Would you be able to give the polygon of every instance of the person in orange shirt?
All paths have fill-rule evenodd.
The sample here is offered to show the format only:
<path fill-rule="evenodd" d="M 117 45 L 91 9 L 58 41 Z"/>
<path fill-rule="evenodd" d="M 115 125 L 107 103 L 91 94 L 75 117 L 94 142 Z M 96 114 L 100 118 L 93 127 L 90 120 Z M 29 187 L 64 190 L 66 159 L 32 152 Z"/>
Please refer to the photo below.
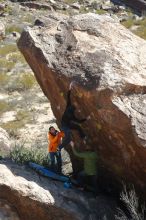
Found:
<path fill-rule="evenodd" d="M 64 132 L 58 132 L 52 125 L 49 129 L 48 136 L 49 145 L 48 146 L 48 150 L 50 157 L 51 165 L 51 169 L 52 171 L 56 171 L 55 166 L 55 158 L 57 162 L 57 172 L 60 173 L 61 173 L 62 165 L 61 151 L 59 150 L 59 146 L 61 143 L 61 138 L 65 137 L 64 136 Z"/>

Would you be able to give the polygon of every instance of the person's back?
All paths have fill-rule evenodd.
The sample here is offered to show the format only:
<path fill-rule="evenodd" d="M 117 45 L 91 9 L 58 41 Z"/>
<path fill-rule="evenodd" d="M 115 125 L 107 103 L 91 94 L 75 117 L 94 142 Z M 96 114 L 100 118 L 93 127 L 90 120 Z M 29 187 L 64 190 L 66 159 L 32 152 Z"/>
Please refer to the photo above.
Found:
<path fill-rule="evenodd" d="M 96 175 L 97 173 L 97 154 L 95 152 L 91 151 L 87 151 L 82 153 L 82 157 L 84 160 L 84 170 L 87 175 Z"/>
<path fill-rule="evenodd" d="M 61 138 L 64 137 L 64 133 L 63 132 L 59 132 L 55 131 L 54 134 L 53 134 L 49 132 L 48 133 L 48 138 L 49 142 L 48 151 L 51 152 L 56 152 L 58 147 L 61 142 Z"/>
<path fill-rule="evenodd" d="M 67 106 L 62 117 L 61 123 L 63 127 L 63 125 L 66 126 L 70 126 L 71 121 L 75 118 L 74 117 L 75 107 L 72 105 L 68 106 Z"/>
<path fill-rule="evenodd" d="M 92 192 L 93 191 L 96 196 L 97 194 L 97 160 L 98 160 L 96 152 L 91 150 L 89 146 L 86 146 L 86 148 L 84 152 L 78 152 L 74 147 L 74 142 L 71 141 L 70 143 L 74 154 L 75 155 L 78 157 L 83 159 L 84 161 L 84 170 L 78 173 L 78 181 L 80 186 L 83 187 L 87 184 L 85 182 L 85 178 L 91 187 Z"/>
<path fill-rule="evenodd" d="M 94 151 L 88 150 L 90 151 L 80 152 L 76 151 L 74 147 L 73 150 L 74 155 L 76 155 L 78 157 L 83 159 L 84 161 L 84 170 L 87 176 L 88 175 L 96 175 L 97 171 L 97 155 Z"/>
<path fill-rule="evenodd" d="M 57 161 L 57 170 L 60 174 L 61 173 L 62 161 L 61 156 L 61 152 L 57 150 L 60 150 L 58 149 L 61 142 L 61 138 L 64 137 L 64 133 L 62 132 L 58 132 L 52 125 L 49 129 L 48 136 L 49 145 L 48 146 L 48 151 L 49 153 L 51 166 L 49 167 L 53 170 L 51 171 L 55 171 L 55 157 Z"/>

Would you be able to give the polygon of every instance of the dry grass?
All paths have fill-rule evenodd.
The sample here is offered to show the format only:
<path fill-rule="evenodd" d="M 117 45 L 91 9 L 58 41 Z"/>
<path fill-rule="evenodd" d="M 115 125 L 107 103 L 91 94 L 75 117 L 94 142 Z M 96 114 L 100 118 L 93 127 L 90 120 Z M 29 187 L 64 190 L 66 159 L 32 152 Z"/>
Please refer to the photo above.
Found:
<path fill-rule="evenodd" d="M 4 100 L 0 100 L 0 114 L 4 113 L 5 112 L 10 110 L 11 108 L 10 104 Z"/>
<path fill-rule="evenodd" d="M 18 51 L 18 52 L 11 53 L 9 57 L 9 61 L 16 63 L 18 62 L 22 63 L 26 63 L 24 56 Z"/>
<path fill-rule="evenodd" d="M 107 13 L 108 12 L 102 9 L 98 9 L 97 11 L 96 9 L 96 13 L 100 15 Z"/>
<path fill-rule="evenodd" d="M 126 21 L 121 22 L 122 24 L 123 25 L 127 28 L 129 29 L 133 27 L 131 26 L 137 26 L 136 30 L 133 31 L 133 33 L 146 40 L 146 18 L 145 18 L 141 20 L 131 19 L 130 19 Z"/>
<path fill-rule="evenodd" d="M 18 49 L 16 45 L 17 44 L 6 44 L 8 45 L 1 46 L 0 49 L 0 55 L 1 57 L 5 57 L 7 54 L 12 53 L 18 51 Z"/>
<path fill-rule="evenodd" d="M 6 29 L 6 34 L 11 34 L 9 33 L 16 32 L 21 33 L 22 32 L 22 28 L 16 25 L 9 25 L 11 26 L 7 26 Z"/>
<path fill-rule="evenodd" d="M 48 157 L 45 149 L 36 148 L 36 147 L 27 148 L 23 145 L 21 146 L 15 146 L 11 151 L 10 156 L 12 160 L 20 164 L 25 164 L 29 162 L 34 162 L 41 165 L 48 166 Z"/>
<path fill-rule="evenodd" d="M 36 80 L 34 76 L 35 75 L 33 75 L 30 73 L 24 73 L 22 74 L 21 74 L 20 78 L 18 80 L 18 84 L 20 84 L 22 90 L 28 90 L 35 86 L 36 84 Z"/>
<path fill-rule="evenodd" d="M 116 220 L 144 220 L 146 219 L 145 210 L 146 212 L 145 206 L 141 205 L 140 204 L 139 200 L 135 191 L 134 187 L 130 190 L 128 191 L 125 185 L 124 184 L 124 188 L 122 193 L 121 194 L 121 199 L 122 201 L 125 205 L 129 213 L 130 217 L 129 219 L 129 215 L 127 218 L 127 215 L 120 209 L 118 209 L 118 213 L 115 217 Z"/>
<path fill-rule="evenodd" d="M 9 80 L 9 78 L 7 74 L 5 73 L 0 73 L 0 88 L 1 88 L 7 84 Z"/>

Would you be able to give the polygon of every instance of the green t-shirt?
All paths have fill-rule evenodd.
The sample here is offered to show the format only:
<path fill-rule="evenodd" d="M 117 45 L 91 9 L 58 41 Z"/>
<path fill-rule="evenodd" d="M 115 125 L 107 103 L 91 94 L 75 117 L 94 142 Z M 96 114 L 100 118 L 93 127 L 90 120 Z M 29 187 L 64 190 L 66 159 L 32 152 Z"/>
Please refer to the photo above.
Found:
<path fill-rule="evenodd" d="M 88 175 L 96 175 L 97 173 L 97 154 L 94 152 L 90 151 L 82 152 L 77 152 L 73 147 L 73 151 L 74 155 L 75 155 L 80 158 L 83 158 L 84 160 L 84 170 L 87 176 Z"/>

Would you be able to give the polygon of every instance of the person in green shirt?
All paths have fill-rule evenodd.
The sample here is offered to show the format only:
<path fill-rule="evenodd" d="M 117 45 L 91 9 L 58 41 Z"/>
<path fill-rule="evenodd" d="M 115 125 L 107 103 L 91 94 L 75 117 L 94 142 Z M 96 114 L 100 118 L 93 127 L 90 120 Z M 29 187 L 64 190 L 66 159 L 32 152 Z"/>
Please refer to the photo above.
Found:
<path fill-rule="evenodd" d="M 83 159 L 84 161 L 84 170 L 79 173 L 78 178 L 79 184 L 82 188 L 83 187 L 86 185 L 86 179 L 87 181 L 91 187 L 93 192 L 96 194 L 97 194 L 97 156 L 96 152 L 93 151 L 90 147 L 86 145 L 85 151 L 83 152 L 79 152 L 75 149 L 73 140 L 72 142 L 71 140 L 70 144 L 72 148 L 72 150 L 75 156 L 76 156 Z"/>

